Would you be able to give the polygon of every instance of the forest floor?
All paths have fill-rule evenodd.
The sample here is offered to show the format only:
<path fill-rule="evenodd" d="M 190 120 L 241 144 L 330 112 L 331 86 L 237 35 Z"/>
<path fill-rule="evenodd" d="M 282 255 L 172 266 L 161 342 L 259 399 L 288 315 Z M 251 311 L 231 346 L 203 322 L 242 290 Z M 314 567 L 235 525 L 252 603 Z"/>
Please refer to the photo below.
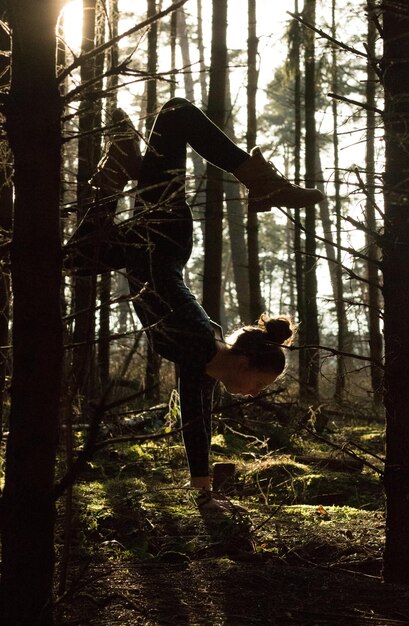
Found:
<path fill-rule="evenodd" d="M 383 447 L 383 424 L 356 419 L 332 425 L 332 431 L 323 433 L 325 441 L 311 429 L 285 440 L 282 433 L 275 433 L 275 444 L 253 435 L 240 435 L 230 428 L 214 436 L 215 461 L 235 460 L 238 478 L 232 501 L 248 509 L 220 516 L 200 514 L 186 480 L 184 453 L 178 437 L 159 442 L 125 443 L 100 451 L 74 489 L 69 562 L 65 581 L 63 547 L 65 501 L 60 502 L 58 527 L 60 592 L 56 607 L 56 622 L 59 626 L 216 625 L 245 626 L 255 624 L 319 626 L 327 624 L 393 626 L 409 624 L 409 588 L 382 583 L 381 573 L 384 536 L 384 507 L 381 475 Z"/>

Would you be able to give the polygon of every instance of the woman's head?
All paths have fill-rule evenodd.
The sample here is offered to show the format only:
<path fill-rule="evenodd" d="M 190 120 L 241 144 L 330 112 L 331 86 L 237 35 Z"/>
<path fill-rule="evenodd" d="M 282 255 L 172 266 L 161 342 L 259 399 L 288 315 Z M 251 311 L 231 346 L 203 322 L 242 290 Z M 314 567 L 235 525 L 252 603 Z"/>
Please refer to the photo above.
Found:
<path fill-rule="evenodd" d="M 232 393 L 239 393 L 245 395 L 256 395 L 275 380 L 285 370 L 285 355 L 281 346 L 291 344 L 296 332 L 296 327 L 289 318 L 282 316 L 275 318 L 262 314 L 259 319 L 257 325 L 246 326 L 235 332 L 227 338 L 227 342 L 230 346 L 230 355 L 238 360 L 239 366 L 232 374 L 229 386 Z"/>

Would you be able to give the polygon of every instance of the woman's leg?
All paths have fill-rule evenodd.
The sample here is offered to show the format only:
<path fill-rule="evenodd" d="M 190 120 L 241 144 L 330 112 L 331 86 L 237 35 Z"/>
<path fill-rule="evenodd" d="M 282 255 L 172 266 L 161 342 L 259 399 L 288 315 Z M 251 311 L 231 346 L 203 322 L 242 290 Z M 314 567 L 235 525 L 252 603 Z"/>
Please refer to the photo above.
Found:
<path fill-rule="evenodd" d="M 114 139 L 111 147 L 115 158 L 108 159 L 101 168 L 95 180 L 97 185 L 106 179 L 124 182 L 124 177 L 133 171 L 132 177 L 139 175 L 139 191 L 142 201 L 156 204 L 165 200 L 179 202 L 184 201 L 184 190 L 186 167 L 186 145 L 188 144 L 206 160 L 221 169 L 232 173 L 249 191 L 249 211 L 265 211 L 274 206 L 285 207 L 307 207 L 321 201 L 325 196 L 318 190 L 298 187 L 279 174 L 272 164 L 266 162 L 258 147 L 249 154 L 238 147 L 197 107 L 184 98 L 173 98 L 166 103 L 159 113 L 155 121 L 140 172 L 138 150 L 134 148 L 132 137 L 124 140 L 117 150 Z M 116 158 L 118 153 L 121 159 Z"/>
<path fill-rule="evenodd" d="M 160 203 L 165 198 L 173 197 L 182 200 L 184 196 L 184 190 L 186 159 L 186 145 L 188 144 L 207 161 L 227 172 L 230 172 L 249 189 L 248 206 L 250 212 L 267 211 L 274 206 L 285 207 L 308 207 L 324 199 L 323 193 L 316 189 L 306 189 L 293 184 L 278 173 L 274 166 L 265 160 L 258 147 L 249 154 L 238 147 L 197 107 L 183 98 L 172 98 L 162 109 L 156 119 L 151 135 L 148 149 L 143 162 L 139 185 L 143 200 Z"/>
<path fill-rule="evenodd" d="M 173 98 L 166 103 L 157 116 L 151 132 L 146 153 L 144 157 L 139 178 L 138 189 L 143 200 L 154 203 L 158 203 L 168 199 L 174 204 L 185 200 L 184 188 L 186 172 L 186 149 L 188 144 L 201 156 L 207 161 L 226 171 L 232 172 L 248 159 L 249 155 L 238 147 L 197 107 L 184 98 Z"/>
<path fill-rule="evenodd" d="M 118 108 L 113 111 L 111 120 L 112 126 L 111 136 L 109 141 L 106 146 L 103 157 L 98 164 L 97 168 L 90 181 L 91 186 L 100 190 L 102 196 L 107 197 L 122 191 L 129 180 L 138 180 L 142 159 L 140 147 L 140 138 L 132 122 L 127 114 L 123 110 Z"/>

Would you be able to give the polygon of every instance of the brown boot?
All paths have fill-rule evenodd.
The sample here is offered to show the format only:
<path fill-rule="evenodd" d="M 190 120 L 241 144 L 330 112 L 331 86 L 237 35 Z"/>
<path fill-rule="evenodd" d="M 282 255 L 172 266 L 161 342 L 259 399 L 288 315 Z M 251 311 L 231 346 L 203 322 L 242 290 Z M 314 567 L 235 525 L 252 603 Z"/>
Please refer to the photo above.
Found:
<path fill-rule="evenodd" d="M 138 134 L 128 115 L 121 109 L 116 109 L 112 115 L 112 120 L 115 127 L 112 137 L 107 145 L 105 153 L 98 165 L 97 170 L 89 182 L 93 187 L 101 189 L 105 195 L 121 192 L 129 180 L 138 180 L 142 159 Z"/>
<path fill-rule="evenodd" d="M 126 242 L 124 229 L 113 221 L 113 211 L 117 203 L 115 199 L 101 207 L 94 205 L 87 213 L 64 247 L 64 268 L 79 276 L 90 276 L 124 268 L 126 263 L 125 258 L 125 248 Z"/>
<path fill-rule="evenodd" d="M 278 173 L 274 166 L 265 160 L 259 148 L 255 147 L 251 152 L 251 156 L 236 169 L 232 174 L 249 189 L 248 198 L 248 212 L 260 212 L 267 211 L 274 207 L 298 208 L 305 207 L 321 202 L 325 196 L 317 189 L 306 189 L 293 184 Z"/>

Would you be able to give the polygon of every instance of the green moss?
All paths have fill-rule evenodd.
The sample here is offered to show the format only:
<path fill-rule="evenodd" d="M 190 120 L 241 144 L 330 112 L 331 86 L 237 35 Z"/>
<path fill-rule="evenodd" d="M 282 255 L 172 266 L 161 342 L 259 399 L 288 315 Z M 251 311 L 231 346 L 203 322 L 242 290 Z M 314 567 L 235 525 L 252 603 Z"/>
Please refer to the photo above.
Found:
<path fill-rule="evenodd" d="M 370 473 L 333 472 L 328 470 L 318 471 L 307 465 L 296 461 L 288 455 L 280 455 L 273 457 L 267 457 L 258 461 L 241 465 L 242 478 L 244 486 L 244 493 L 248 496 L 256 496 L 260 501 L 270 504 L 286 502 L 297 503 L 345 504 L 373 509 L 378 508 L 381 502 L 382 487 L 378 477 Z"/>
<path fill-rule="evenodd" d="M 366 467 L 361 473 L 329 471 L 326 467 L 318 469 L 318 463 L 298 461 L 293 452 L 285 454 L 269 451 L 263 434 L 259 438 L 241 436 L 227 429 L 213 437 L 213 460 L 230 460 L 236 464 L 243 505 L 250 510 L 250 516 L 237 516 L 233 519 L 208 520 L 201 517 L 188 490 L 182 487 L 188 479 L 184 448 L 179 437 L 159 442 L 121 444 L 115 448 L 101 450 L 75 488 L 75 506 L 74 527 L 78 550 L 99 558 L 123 562 L 135 560 L 154 559 L 179 563 L 208 556 L 225 568 L 235 567 L 234 562 L 224 555 L 255 551 L 259 555 L 274 559 L 289 559 L 296 552 L 305 559 L 322 563 L 326 553 L 328 557 L 339 556 L 341 549 L 359 550 L 359 543 L 368 546 L 369 528 L 376 527 L 371 510 L 382 507 L 382 486 L 377 476 Z M 377 449 L 383 435 L 381 428 L 369 429 L 361 425 L 359 429 L 339 430 L 339 435 L 327 435 L 337 441 L 348 438 L 367 443 L 368 448 Z M 305 458 L 329 457 L 330 449 L 326 443 L 299 437 L 297 447 L 303 450 Z M 318 505 L 323 505 L 325 513 L 319 512 Z M 278 425 L 277 432 L 286 430 Z"/>
<path fill-rule="evenodd" d="M 224 434 L 217 434 L 212 437 L 211 445 L 213 453 L 214 452 L 227 452 L 227 443 Z"/>

